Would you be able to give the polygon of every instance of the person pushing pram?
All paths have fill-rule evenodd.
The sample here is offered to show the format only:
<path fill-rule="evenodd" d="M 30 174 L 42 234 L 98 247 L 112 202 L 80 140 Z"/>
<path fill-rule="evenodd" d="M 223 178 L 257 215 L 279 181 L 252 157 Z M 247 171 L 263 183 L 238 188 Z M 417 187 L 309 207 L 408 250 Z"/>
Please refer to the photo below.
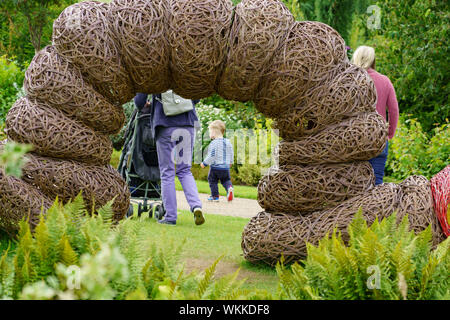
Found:
<path fill-rule="evenodd" d="M 139 108 L 150 108 L 151 116 L 151 124 L 153 135 L 156 140 L 156 147 L 160 172 L 161 186 L 161 195 L 165 210 L 165 217 L 157 223 L 169 225 L 176 225 L 177 215 L 177 207 L 175 183 L 175 175 L 178 177 L 183 189 L 187 201 L 194 216 L 195 225 L 202 225 L 205 221 L 202 211 L 202 204 L 199 198 L 197 187 L 193 176 L 191 170 L 194 140 L 194 126 L 198 119 L 195 109 L 195 105 L 198 101 L 191 101 L 175 94 L 171 89 L 165 92 L 158 94 L 153 94 L 149 103 L 148 94 L 142 93 L 138 93 L 134 99 L 135 105 Z"/>

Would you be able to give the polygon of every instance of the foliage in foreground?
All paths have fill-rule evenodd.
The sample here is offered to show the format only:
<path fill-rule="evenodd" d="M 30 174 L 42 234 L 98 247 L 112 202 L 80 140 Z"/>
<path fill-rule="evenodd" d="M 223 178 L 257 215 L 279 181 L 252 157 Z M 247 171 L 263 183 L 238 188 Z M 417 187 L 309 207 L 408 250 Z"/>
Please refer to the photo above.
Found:
<path fill-rule="evenodd" d="M 94 214 L 88 214 L 79 195 L 74 201 L 64 205 L 56 201 L 45 217 L 32 232 L 27 222 L 22 222 L 15 249 L 5 251 L 0 258 L 0 299 L 232 299 L 450 299 L 450 287 L 448 272 L 450 265 L 449 238 L 431 252 L 431 232 L 429 228 L 418 235 L 408 231 L 408 221 L 405 217 L 398 227 L 395 215 L 367 227 L 360 211 L 349 227 L 350 240 L 345 244 L 339 234 L 324 238 L 317 247 L 308 244 L 308 258 L 287 268 L 282 263 L 277 266 L 279 281 L 278 291 L 271 293 L 264 290 L 245 290 L 241 288 L 245 280 L 238 280 L 238 270 L 217 280 L 215 270 L 220 258 L 202 273 L 195 272 L 187 274 L 179 260 L 182 244 L 162 251 L 148 236 L 144 221 L 137 219 L 127 219 L 115 225 L 112 221 L 111 202 Z"/>
<path fill-rule="evenodd" d="M 146 235 L 143 222 L 132 219 L 125 220 L 114 226 L 112 220 L 111 202 L 99 210 L 97 215 L 87 213 L 80 195 L 73 201 L 63 206 L 57 200 L 48 211 L 46 217 L 41 219 L 34 232 L 30 230 L 28 223 L 22 221 L 15 251 L 11 254 L 6 251 L 0 259 L 0 298 L 29 299 L 239 299 L 257 297 L 262 293 L 245 291 L 240 288 L 244 280 L 237 280 L 238 272 L 216 280 L 214 275 L 218 260 L 202 274 L 196 272 L 185 274 L 183 265 L 178 262 L 181 245 L 173 246 L 173 250 L 161 251 Z"/>
<path fill-rule="evenodd" d="M 20 178 L 22 174 L 22 166 L 25 164 L 26 160 L 24 157 L 25 154 L 32 149 L 32 146 L 27 144 L 22 144 L 14 142 L 9 142 L 2 146 L 0 144 L 0 166 L 4 171 L 6 175 L 11 175 Z"/>
<path fill-rule="evenodd" d="M 308 258 L 301 264 L 294 263 L 289 270 L 281 263 L 276 266 L 280 281 L 280 297 L 286 299 L 356 299 L 360 300 L 371 299 L 395 300 L 402 299 L 450 299 L 450 280 L 447 273 L 450 268 L 450 239 L 445 240 L 435 250 L 431 252 L 431 231 L 430 227 L 416 236 L 413 231 L 408 231 L 409 224 L 406 216 L 397 227 L 395 214 L 380 222 L 375 221 L 369 229 L 360 211 L 352 222 L 348 229 L 350 238 L 347 246 L 341 237 L 335 233 L 330 237 L 323 238 L 317 247 L 308 244 Z"/>

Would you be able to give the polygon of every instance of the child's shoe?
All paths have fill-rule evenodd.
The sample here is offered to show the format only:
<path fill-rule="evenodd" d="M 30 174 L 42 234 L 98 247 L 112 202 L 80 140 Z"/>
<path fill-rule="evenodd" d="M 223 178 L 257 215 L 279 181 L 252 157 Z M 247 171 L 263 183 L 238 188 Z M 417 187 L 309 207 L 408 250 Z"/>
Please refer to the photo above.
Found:
<path fill-rule="evenodd" d="M 234 199 L 234 193 L 232 185 L 231 187 L 229 187 L 227 195 L 227 199 L 229 203 L 230 202 Z"/>
<path fill-rule="evenodd" d="M 219 202 L 219 197 L 215 197 L 211 196 L 206 200 L 214 202 Z"/>

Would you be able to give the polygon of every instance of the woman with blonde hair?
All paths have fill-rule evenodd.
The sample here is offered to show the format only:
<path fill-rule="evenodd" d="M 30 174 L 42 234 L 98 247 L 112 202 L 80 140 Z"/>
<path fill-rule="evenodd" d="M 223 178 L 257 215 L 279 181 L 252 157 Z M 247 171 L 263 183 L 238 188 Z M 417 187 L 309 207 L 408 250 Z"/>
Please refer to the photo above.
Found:
<path fill-rule="evenodd" d="M 375 85 L 377 93 L 377 99 L 376 110 L 383 118 L 389 122 L 389 129 L 388 138 L 392 139 L 395 133 L 398 122 L 399 113 L 398 104 L 394 88 L 389 78 L 386 76 L 375 71 L 375 52 L 374 48 L 367 46 L 360 46 L 355 51 L 352 58 L 352 62 L 356 65 L 366 70 L 372 79 Z M 385 148 L 381 154 L 369 161 L 373 167 L 376 179 L 375 185 L 383 183 L 384 171 L 388 153 L 388 141 Z M 386 113 L 386 108 L 388 113 L 388 119 Z"/>

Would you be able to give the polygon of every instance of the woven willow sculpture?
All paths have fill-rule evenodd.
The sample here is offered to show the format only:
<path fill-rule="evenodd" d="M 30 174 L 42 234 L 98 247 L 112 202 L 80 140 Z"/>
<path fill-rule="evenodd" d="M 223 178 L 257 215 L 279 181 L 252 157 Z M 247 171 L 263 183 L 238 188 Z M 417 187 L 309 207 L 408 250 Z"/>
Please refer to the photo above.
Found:
<path fill-rule="evenodd" d="M 338 74 L 324 82 L 306 91 L 304 95 L 297 101 L 295 107 L 276 117 L 272 127 L 279 130 L 279 134 L 283 139 L 290 140 L 295 140 L 302 136 L 316 133 L 328 125 L 340 122 L 344 119 L 351 117 L 358 113 L 375 112 L 376 100 L 376 90 L 372 80 L 366 71 L 347 62 L 342 64 L 342 68 Z"/>
<path fill-rule="evenodd" d="M 66 202 L 82 191 L 87 204 L 97 207 L 117 196 L 114 206 L 115 219 L 120 220 L 128 209 L 130 195 L 126 184 L 108 164 L 112 150 L 107 134 L 117 131 L 123 124 L 123 115 L 118 106 L 130 100 L 138 92 L 157 93 L 170 88 L 186 98 L 202 98 L 217 92 L 229 100 L 255 100 L 258 110 L 276 120 L 275 124 L 284 140 L 278 146 L 280 171 L 271 171 L 261 180 L 258 199 L 262 206 L 274 213 L 262 212 L 251 220 L 244 230 L 242 244 L 245 258 L 253 262 L 263 261 L 273 265 L 283 253 L 288 263 L 306 255 L 306 241 L 315 244 L 336 226 L 346 239 L 346 228 L 360 206 L 369 225 L 377 217 L 384 218 L 398 208 L 401 215 L 409 213 L 412 229 L 419 231 L 432 222 L 436 243 L 440 238 L 432 214 L 428 182 L 419 177 L 411 178 L 400 185 L 386 184 L 371 188 L 374 178 L 367 162 L 350 162 L 370 159 L 383 151 L 387 138 L 386 121 L 374 111 L 376 97 L 373 83 L 367 73 L 348 63 L 344 40 L 334 29 L 320 22 L 296 22 L 284 4 L 277 0 L 244 0 L 233 10 L 230 0 L 115 0 L 110 4 L 89 1 L 75 4 L 67 8 L 54 23 L 53 44 L 38 53 L 27 71 L 25 85 L 29 96 L 18 100 L 8 113 L 6 124 L 9 139 L 34 145 L 34 154 L 27 155 L 30 161 L 25 165 L 23 180 L 7 177 L 0 171 L 0 227 L 12 233 L 17 230 L 17 221 L 30 214 L 32 225 L 36 223 L 42 204 L 45 212 L 56 195 Z"/>
<path fill-rule="evenodd" d="M 52 201 L 44 195 L 41 191 L 19 179 L 11 176 L 6 176 L 0 167 L 0 228 L 11 236 L 17 233 L 19 229 L 19 223 L 23 218 L 28 219 L 30 225 L 32 229 L 38 224 L 41 213 L 50 208 Z"/>
<path fill-rule="evenodd" d="M 430 224 L 433 236 L 433 244 L 436 245 L 445 239 L 445 237 L 437 217 L 433 208 L 433 200 L 430 183 L 426 177 L 414 175 L 409 177 L 400 183 L 401 191 L 399 198 L 398 218 L 400 219 L 407 214 L 411 229 L 417 233 L 425 229 Z"/>
<path fill-rule="evenodd" d="M 260 87 L 255 100 L 256 105 L 259 111 L 270 117 L 274 117 L 292 108 L 308 89 L 327 79 L 347 60 L 344 40 L 334 29 L 320 22 L 303 22 L 295 21 L 283 45 L 276 51 L 270 67 L 265 73 L 261 81 Z"/>
<path fill-rule="evenodd" d="M 291 13 L 281 1 L 267 0 L 253 1 L 255 0 L 243 0 L 236 6 L 233 23 L 228 41 L 230 45 L 228 53 L 226 65 L 223 72 L 218 89 L 218 93 L 225 98 L 230 100 L 245 101 L 253 99 L 257 88 L 261 78 L 270 64 L 275 53 L 279 46 L 283 44 L 289 30 L 294 23 L 294 19 Z"/>
<path fill-rule="evenodd" d="M 261 212 L 250 220 L 249 224 L 244 229 L 241 244 L 245 259 L 254 263 L 263 262 L 274 266 L 283 254 L 287 264 L 305 257 L 307 253 L 306 242 L 317 245 L 320 239 L 333 232 L 334 228 L 341 232 L 343 240 L 348 240 L 347 228 L 360 207 L 362 208 L 363 216 L 370 226 L 377 217 L 381 219 L 390 215 L 397 209 L 400 186 L 392 183 L 376 186 L 365 194 L 350 199 L 331 209 L 306 215 Z"/>
<path fill-rule="evenodd" d="M 226 56 L 227 40 L 232 19 L 232 0 L 167 0 L 169 4 L 169 29 L 168 36 L 170 52 L 170 68 L 173 82 L 172 89 L 179 95 L 193 99 L 205 98 L 215 93 L 215 86 Z"/>
<path fill-rule="evenodd" d="M 87 208 L 91 208 L 95 203 L 95 209 L 99 208 L 117 196 L 112 207 L 115 213 L 114 220 L 121 220 L 126 213 L 129 207 L 130 193 L 125 182 L 117 171 L 110 166 L 96 166 L 68 160 L 56 159 L 29 154 L 27 156 L 28 161 L 23 168 L 23 180 L 28 183 L 35 186 L 51 199 L 58 197 L 61 201 L 66 202 L 75 198 L 81 191 Z"/>
<path fill-rule="evenodd" d="M 119 50 L 123 61 L 135 86 L 135 90 L 139 92 L 156 93 L 167 91 L 170 87 L 169 59 L 170 55 L 167 39 L 168 31 L 168 0 L 114 0 L 109 7 L 108 21 L 111 33 Z"/>
<path fill-rule="evenodd" d="M 47 46 L 36 54 L 29 66 L 25 74 L 24 87 L 29 97 L 37 99 L 64 112 L 69 118 L 80 121 L 100 133 L 107 134 L 113 134 L 118 132 L 123 126 L 125 120 L 125 116 L 122 108 L 112 105 L 89 84 L 84 81 L 80 70 L 61 57 L 53 46 Z"/>
<path fill-rule="evenodd" d="M 320 132 L 300 138 L 296 141 L 281 141 L 276 147 L 274 151 L 275 155 L 278 159 L 280 165 L 292 164 L 293 165 L 304 164 L 337 163 L 371 159 L 382 152 L 385 147 L 388 132 L 386 122 L 382 116 L 377 113 L 365 113 L 345 120 L 339 123 L 328 126 Z"/>
<path fill-rule="evenodd" d="M 32 144 L 36 153 L 41 155 L 66 159 L 71 159 L 93 164 L 104 165 L 108 164 L 112 153 L 112 145 L 107 135 L 98 135 L 94 130 L 75 121 L 69 118 L 60 111 L 53 108 L 43 103 L 29 98 L 25 97 L 16 101 L 8 113 L 6 119 L 6 129 L 8 138 L 16 142 Z"/>
<path fill-rule="evenodd" d="M 126 103 L 135 95 L 133 85 L 123 64 L 120 57 L 119 52 L 109 32 L 107 16 L 108 12 L 108 5 L 104 3 L 92 1 L 87 1 L 74 4 L 65 9 L 58 18 L 54 21 L 52 41 L 59 54 L 79 67 L 88 81 L 95 86 L 96 89 L 112 103 L 118 105 Z"/>
<path fill-rule="evenodd" d="M 301 214 L 333 207 L 346 200 L 351 197 L 363 194 L 373 187 L 375 179 L 372 167 L 369 162 L 357 162 L 337 164 L 326 164 L 298 166 L 289 165 L 276 168 L 271 168 L 266 175 L 261 178 L 258 187 L 258 202 L 262 208 L 268 211 Z"/>

